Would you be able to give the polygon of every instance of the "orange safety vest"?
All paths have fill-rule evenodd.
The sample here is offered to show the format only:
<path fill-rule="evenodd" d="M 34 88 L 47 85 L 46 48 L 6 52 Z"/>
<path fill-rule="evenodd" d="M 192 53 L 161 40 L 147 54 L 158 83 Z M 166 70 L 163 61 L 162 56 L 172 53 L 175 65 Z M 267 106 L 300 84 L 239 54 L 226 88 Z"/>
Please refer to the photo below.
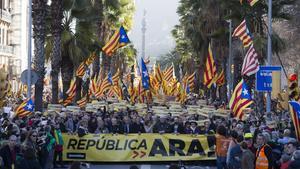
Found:
<path fill-rule="evenodd" d="M 230 141 L 232 140 L 221 135 L 218 135 L 217 133 L 216 138 L 216 155 L 219 157 L 226 157 L 227 155 L 227 153 Z"/>
<path fill-rule="evenodd" d="M 269 163 L 268 165 L 268 160 L 265 154 L 265 149 L 266 145 L 265 145 L 259 150 L 257 150 L 256 155 L 255 169 L 268 169 L 269 165 L 268 167 Z"/>

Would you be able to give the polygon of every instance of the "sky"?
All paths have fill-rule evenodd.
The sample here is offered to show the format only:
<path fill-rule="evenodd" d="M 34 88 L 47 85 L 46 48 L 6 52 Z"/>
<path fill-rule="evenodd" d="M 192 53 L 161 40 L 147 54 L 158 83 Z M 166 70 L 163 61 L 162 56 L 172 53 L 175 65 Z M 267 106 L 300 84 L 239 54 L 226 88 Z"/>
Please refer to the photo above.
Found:
<path fill-rule="evenodd" d="M 141 55 L 142 43 L 142 30 L 141 32 L 144 9 L 146 12 L 146 20 L 147 24 L 146 37 L 146 57 L 150 56 L 151 60 L 164 54 L 171 50 L 175 47 L 175 42 L 171 34 L 171 31 L 175 25 L 179 23 L 179 18 L 176 12 L 177 8 L 179 4 L 179 0 L 135 0 L 136 6 L 136 11 L 135 15 L 133 28 L 129 34 L 129 37 L 138 51 L 138 57 L 142 56 Z"/>

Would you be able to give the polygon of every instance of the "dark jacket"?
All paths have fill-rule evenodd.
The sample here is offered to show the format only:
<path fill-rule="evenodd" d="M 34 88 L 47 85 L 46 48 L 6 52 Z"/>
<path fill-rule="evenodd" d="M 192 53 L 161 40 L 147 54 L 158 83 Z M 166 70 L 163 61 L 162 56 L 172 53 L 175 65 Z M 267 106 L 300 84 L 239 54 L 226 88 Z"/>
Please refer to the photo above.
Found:
<path fill-rule="evenodd" d="M 122 125 L 123 131 L 123 133 L 133 133 L 132 128 L 132 124 L 124 124 Z"/>
<path fill-rule="evenodd" d="M 131 125 L 131 129 L 130 133 L 145 133 L 145 130 L 143 125 L 142 124 L 132 123 Z"/>
<path fill-rule="evenodd" d="M 91 133 L 95 133 L 96 130 L 98 126 L 97 121 L 92 122 L 91 119 L 88 123 L 88 132 Z"/>
<path fill-rule="evenodd" d="M 123 129 L 122 125 L 118 124 L 119 125 L 110 125 L 109 130 L 109 132 L 114 134 L 118 133 L 119 134 L 123 134 Z"/>
<path fill-rule="evenodd" d="M 255 157 L 253 153 L 252 154 L 251 150 L 247 150 L 243 152 L 242 156 L 241 165 L 242 169 L 254 169 L 254 163 Z"/>
<path fill-rule="evenodd" d="M 21 156 L 16 162 L 15 169 L 41 169 L 41 167 L 37 159 L 33 158 L 35 159 L 25 159 L 25 158 Z"/>
<path fill-rule="evenodd" d="M 236 145 L 229 150 L 229 162 L 228 167 L 231 169 L 240 169 L 241 167 L 242 151 L 239 144 Z"/>
<path fill-rule="evenodd" d="M 300 169 L 300 160 L 294 160 L 296 161 L 292 161 L 289 165 L 288 169 Z"/>
<path fill-rule="evenodd" d="M 8 145 L 5 146 L 0 149 L 0 156 L 1 156 L 3 160 L 4 166 L 5 169 L 10 169 L 12 168 L 12 164 L 16 163 L 15 162 L 17 153 L 19 153 L 19 148 L 17 147 L 15 147 L 14 152 L 11 152 L 11 151 Z"/>
<path fill-rule="evenodd" d="M 191 133 L 186 133 L 189 134 L 200 134 L 201 132 L 198 126 L 197 127 L 193 129 L 191 127 L 190 130 Z"/>
<path fill-rule="evenodd" d="M 159 122 L 157 123 L 156 123 L 153 129 L 154 133 L 158 133 L 164 131 L 165 133 L 169 133 L 170 131 L 170 125 L 166 122 L 163 123 Z"/>
<path fill-rule="evenodd" d="M 175 123 L 170 126 L 170 131 L 171 133 L 175 133 L 177 130 L 177 133 L 184 134 L 184 127 L 181 123 L 177 124 L 177 122 L 175 125 Z"/>

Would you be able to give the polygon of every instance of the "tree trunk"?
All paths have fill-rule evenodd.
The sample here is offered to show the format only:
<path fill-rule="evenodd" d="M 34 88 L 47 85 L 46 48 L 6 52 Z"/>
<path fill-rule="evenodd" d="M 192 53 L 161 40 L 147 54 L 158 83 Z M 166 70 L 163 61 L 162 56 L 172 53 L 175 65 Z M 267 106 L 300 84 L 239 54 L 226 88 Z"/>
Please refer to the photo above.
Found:
<path fill-rule="evenodd" d="M 51 61 L 51 65 L 52 71 L 51 70 L 52 86 L 52 103 L 57 105 L 58 101 L 58 75 L 60 70 L 61 60 L 61 39 L 62 29 L 63 9 L 62 7 L 63 5 L 61 0 L 52 0 L 51 7 L 51 11 L 52 21 L 51 30 L 53 38 L 53 44 Z"/>
<path fill-rule="evenodd" d="M 76 102 L 81 99 L 81 95 L 82 83 L 82 79 L 78 77 L 76 77 L 76 83 L 75 81 L 76 85 L 76 93 L 75 102 Z"/>
<path fill-rule="evenodd" d="M 86 82 L 83 82 L 83 86 L 82 97 L 85 96 L 88 98 L 89 98 L 88 94 L 89 92 L 90 78 L 88 78 Z"/>
<path fill-rule="evenodd" d="M 45 51 L 44 47 L 45 43 L 46 27 L 46 16 L 47 0 L 33 0 L 32 3 L 33 1 L 32 7 L 33 13 L 32 18 L 33 16 L 32 24 L 33 22 L 33 27 L 34 49 L 34 57 L 33 62 L 34 68 L 37 73 L 38 77 L 37 83 L 35 85 L 35 110 L 38 111 L 43 111 L 43 96 L 44 80 L 45 70 L 44 66 L 45 62 Z"/>
<path fill-rule="evenodd" d="M 101 0 L 97 0 L 96 2 L 95 0 L 95 5 L 97 10 L 96 10 L 99 17 L 99 19 L 97 23 L 97 32 L 98 40 L 100 44 L 100 51 L 104 44 L 104 33 L 103 35 L 104 24 L 103 19 L 104 21 L 104 16 L 103 11 L 104 13 L 103 6 L 103 1 Z M 91 77 L 93 78 L 99 74 L 100 68 L 100 55 L 99 57 L 100 52 L 97 52 L 96 55 L 95 59 L 93 63 L 93 73 Z"/>

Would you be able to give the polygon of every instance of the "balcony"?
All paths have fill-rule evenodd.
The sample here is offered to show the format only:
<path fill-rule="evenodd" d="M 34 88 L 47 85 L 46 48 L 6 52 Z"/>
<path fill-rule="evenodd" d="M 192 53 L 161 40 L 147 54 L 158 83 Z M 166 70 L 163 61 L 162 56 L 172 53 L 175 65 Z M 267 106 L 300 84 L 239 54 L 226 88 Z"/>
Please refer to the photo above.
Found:
<path fill-rule="evenodd" d="M 5 11 L 7 10 L 2 10 L 2 17 L 0 12 L 1 20 L 2 20 L 6 22 L 11 23 L 12 19 L 12 17 L 10 13 L 11 12 Z"/>
<path fill-rule="evenodd" d="M 13 51 L 13 47 L 12 46 L 8 46 L 0 45 L 0 54 L 3 55 L 8 56 L 12 56 L 14 54 Z"/>

